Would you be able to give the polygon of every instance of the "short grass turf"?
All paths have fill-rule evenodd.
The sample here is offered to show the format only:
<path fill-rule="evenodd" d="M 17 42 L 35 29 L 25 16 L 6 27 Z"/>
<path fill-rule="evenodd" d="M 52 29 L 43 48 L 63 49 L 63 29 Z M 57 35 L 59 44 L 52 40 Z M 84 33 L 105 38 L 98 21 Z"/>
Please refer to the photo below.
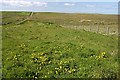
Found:
<path fill-rule="evenodd" d="M 2 70 L 3 78 L 117 78 L 118 76 L 118 61 L 117 57 L 118 45 L 118 37 L 116 36 L 108 36 L 94 33 L 81 30 L 77 30 L 66 28 L 63 27 L 56 24 L 52 24 L 44 23 L 37 21 L 27 21 L 23 23 L 18 25 L 12 24 L 4 25 L 2 31 L 2 61 L 2 66 L 3 66 Z"/>

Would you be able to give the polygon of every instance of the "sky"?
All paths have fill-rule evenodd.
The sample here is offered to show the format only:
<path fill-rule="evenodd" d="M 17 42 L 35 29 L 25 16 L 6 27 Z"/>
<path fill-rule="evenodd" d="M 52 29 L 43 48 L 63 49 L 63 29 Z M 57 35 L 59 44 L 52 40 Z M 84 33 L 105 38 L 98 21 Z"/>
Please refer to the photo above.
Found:
<path fill-rule="evenodd" d="M 1 1 L 0 2 L 0 11 L 26 11 L 41 12 L 54 12 L 69 13 L 91 13 L 106 14 L 118 14 L 118 1 L 120 0 L 43 0 L 45 1 L 41 0 L 3 0 Z"/>

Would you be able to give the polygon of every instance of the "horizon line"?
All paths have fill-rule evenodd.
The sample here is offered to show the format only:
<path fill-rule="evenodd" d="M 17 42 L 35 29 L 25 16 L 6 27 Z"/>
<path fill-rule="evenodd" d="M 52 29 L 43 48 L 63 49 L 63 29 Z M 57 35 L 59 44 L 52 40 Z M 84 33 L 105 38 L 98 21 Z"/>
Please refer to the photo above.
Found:
<path fill-rule="evenodd" d="M 44 12 L 48 13 L 46 12 L 55 13 L 62 13 L 75 14 L 94 14 L 107 15 L 119 15 L 119 13 L 116 14 L 112 13 L 95 13 L 89 12 L 91 13 L 87 12 L 89 13 L 79 12 L 65 12 L 53 11 L 33 11 L 21 10 L 0 10 L 0 12 L 37 12 L 35 13 L 40 12 Z"/>

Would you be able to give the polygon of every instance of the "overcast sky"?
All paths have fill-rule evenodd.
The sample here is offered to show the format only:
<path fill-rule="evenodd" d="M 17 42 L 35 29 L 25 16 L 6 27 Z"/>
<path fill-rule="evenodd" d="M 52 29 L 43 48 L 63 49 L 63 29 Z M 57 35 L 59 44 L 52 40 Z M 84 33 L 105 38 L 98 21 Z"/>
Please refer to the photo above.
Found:
<path fill-rule="evenodd" d="M 42 12 L 61 12 L 76 13 L 93 13 L 108 14 L 118 14 L 118 1 L 120 0 L 53 0 L 55 1 L 51 0 L 44 0 L 44 3 L 43 0 L 2 0 L 1 2 L 0 0 L 0 5 L 1 9 L 0 10 L 5 11 L 27 11 Z"/>

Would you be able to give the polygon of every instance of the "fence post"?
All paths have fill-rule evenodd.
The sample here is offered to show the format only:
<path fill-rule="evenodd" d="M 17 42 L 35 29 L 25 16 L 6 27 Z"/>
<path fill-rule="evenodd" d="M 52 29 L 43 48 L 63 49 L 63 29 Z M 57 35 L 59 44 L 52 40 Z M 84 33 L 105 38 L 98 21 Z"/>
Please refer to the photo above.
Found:
<path fill-rule="evenodd" d="M 29 16 L 32 17 L 33 16 L 33 12 L 30 12 Z"/>
<path fill-rule="evenodd" d="M 73 26 L 75 27 L 76 30 L 77 28 L 77 26 Z"/>
<path fill-rule="evenodd" d="M 99 26 L 97 26 L 97 33 L 99 33 Z"/>
<path fill-rule="evenodd" d="M 110 35 L 109 34 L 109 27 L 107 27 L 106 34 Z"/>
<path fill-rule="evenodd" d="M 91 31 L 91 25 L 89 28 L 89 31 Z"/>
<path fill-rule="evenodd" d="M 83 25 L 83 29 L 84 31 L 84 27 Z"/>

